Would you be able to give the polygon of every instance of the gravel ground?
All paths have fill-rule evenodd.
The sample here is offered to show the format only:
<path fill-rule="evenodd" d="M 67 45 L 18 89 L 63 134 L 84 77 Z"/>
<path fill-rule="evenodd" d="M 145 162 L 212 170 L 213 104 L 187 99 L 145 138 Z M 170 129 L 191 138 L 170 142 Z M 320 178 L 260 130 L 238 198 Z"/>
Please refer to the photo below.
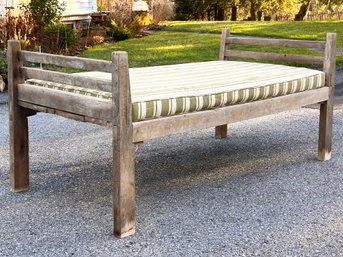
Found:
<path fill-rule="evenodd" d="M 214 140 L 212 129 L 147 141 L 136 149 L 137 232 L 134 236 L 120 240 L 112 236 L 111 182 L 111 130 L 98 126 L 77 122 L 46 114 L 39 114 L 30 118 L 30 146 L 31 190 L 24 193 L 13 193 L 9 192 L 8 112 L 4 93 L 0 95 L 0 256 L 252 256 L 343 256 L 343 110 L 336 110 L 334 116 L 334 128 L 333 159 L 327 162 L 316 161 L 318 122 L 318 110 L 306 108 L 299 110 L 261 118 L 231 125 L 229 138 L 225 140 Z"/>

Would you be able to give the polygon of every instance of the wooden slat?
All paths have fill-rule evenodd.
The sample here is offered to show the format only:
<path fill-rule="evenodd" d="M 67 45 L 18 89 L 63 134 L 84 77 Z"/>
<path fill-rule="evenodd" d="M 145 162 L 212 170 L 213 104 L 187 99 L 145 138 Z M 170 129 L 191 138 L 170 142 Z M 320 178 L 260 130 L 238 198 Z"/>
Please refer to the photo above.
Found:
<path fill-rule="evenodd" d="M 87 96 L 61 91 L 51 89 L 27 84 L 18 84 L 18 99 L 21 101 L 30 103 L 46 107 L 51 109 L 55 109 L 71 113 L 90 117 L 98 119 L 112 121 L 112 105 L 111 101 L 94 97 Z"/>
<path fill-rule="evenodd" d="M 227 52 L 226 50 L 226 55 L 230 57 L 246 58 L 250 59 L 267 60 L 271 61 L 288 62 L 296 63 L 309 64 L 323 64 L 323 62 L 324 58 L 322 57 L 315 56 L 293 55 L 286 54 L 270 53 L 258 52 L 250 51 L 246 51 L 228 50 Z"/>
<path fill-rule="evenodd" d="M 336 34 L 328 33 L 327 36 L 327 40 L 325 52 L 324 69 L 325 74 L 326 86 L 329 87 L 329 100 L 321 104 L 320 109 L 319 135 L 318 148 L 318 159 L 323 161 L 331 159 L 332 132 L 333 115 L 334 93 L 335 74 L 336 66 Z"/>
<path fill-rule="evenodd" d="M 262 116 L 268 115 L 298 108 L 311 104 L 326 101 L 329 96 L 329 88 L 325 87 L 319 89 L 307 91 L 290 95 L 284 96 L 248 103 L 230 106 L 217 109 L 169 117 L 137 122 L 134 123 L 134 129 L 133 138 L 134 142 L 145 141 L 151 139 L 173 134 L 193 131 L 212 127 L 224 124 L 228 124 L 245 120 Z"/>
<path fill-rule="evenodd" d="M 113 165 L 112 169 L 113 177 L 113 203 L 114 233 L 117 237 L 122 238 L 134 234 L 136 222 L 135 214 L 136 210 L 135 193 L 135 178 L 134 155 L 133 133 L 132 116 L 132 109 L 130 84 L 128 62 L 128 56 L 126 52 L 114 52 L 112 55 L 112 61 L 118 68 L 118 72 L 112 72 L 113 89 L 112 96 L 113 106 L 113 125 L 112 129 L 113 133 Z"/>
<path fill-rule="evenodd" d="M 33 78 L 31 79 L 38 79 L 46 81 L 59 83 L 81 87 L 86 88 L 94 89 L 108 92 L 112 92 L 112 81 L 98 78 L 86 77 L 74 74 L 70 74 L 59 72 L 39 69 L 35 68 L 30 68 L 24 67 L 20 69 L 25 79 Z"/>
<path fill-rule="evenodd" d="M 111 125 L 111 122 L 106 120 L 97 119 L 81 115 L 74 114 L 59 110 L 53 109 L 38 105 L 21 101 L 19 101 L 18 104 L 23 107 L 33 110 L 37 112 L 42 112 L 51 114 L 55 114 L 66 118 L 71 119 L 78 121 L 91 123 L 103 126 L 107 126 L 107 127 Z"/>
<path fill-rule="evenodd" d="M 324 49 L 325 47 L 325 41 L 313 41 L 303 40 L 281 39 L 266 38 L 250 37 L 231 37 L 233 36 L 226 38 L 226 42 L 229 44 L 249 45 L 262 46 L 280 47 L 301 48 L 307 48 Z"/>
<path fill-rule="evenodd" d="M 27 110 L 18 105 L 18 84 L 24 81 L 19 69 L 23 64 L 18 58 L 18 52 L 21 48 L 19 41 L 10 40 L 8 43 L 8 74 L 9 106 L 9 125 L 10 147 L 10 182 L 11 190 L 16 192 L 29 190 L 29 152 L 28 131 Z"/>
<path fill-rule="evenodd" d="M 42 53 L 27 51 L 19 51 L 19 57 L 21 61 L 33 62 L 34 63 L 50 64 L 63 67 L 75 68 L 79 69 L 95 71 L 101 71 L 110 73 L 117 68 L 111 63 L 112 62 L 85 58 L 70 56 L 57 55 L 53 54 Z"/>
<path fill-rule="evenodd" d="M 230 30 L 228 29 L 223 29 L 222 32 L 221 37 L 221 41 L 219 55 L 219 60 L 227 60 L 226 56 L 225 55 L 226 51 L 229 49 L 229 45 L 226 43 L 226 39 L 230 34 Z"/>

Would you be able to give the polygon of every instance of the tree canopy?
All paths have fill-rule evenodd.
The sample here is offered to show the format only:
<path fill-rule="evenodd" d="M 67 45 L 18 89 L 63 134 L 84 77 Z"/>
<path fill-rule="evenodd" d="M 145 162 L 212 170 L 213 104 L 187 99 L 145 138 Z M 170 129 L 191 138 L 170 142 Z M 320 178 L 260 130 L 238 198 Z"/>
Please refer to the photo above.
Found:
<path fill-rule="evenodd" d="M 332 11 L 334 6 L 338 5 L 343 7 L 343 3 L 342 0 L 175 0 L 175 7 L 176 19 L 181 20 L 228 20 L 226 19 L 235 20 L 239 19 L 250 20 L 261 20 L 263 16 L 264 19 L 283 20 L 303 20 L 311 5 L 322 6 Z"/>

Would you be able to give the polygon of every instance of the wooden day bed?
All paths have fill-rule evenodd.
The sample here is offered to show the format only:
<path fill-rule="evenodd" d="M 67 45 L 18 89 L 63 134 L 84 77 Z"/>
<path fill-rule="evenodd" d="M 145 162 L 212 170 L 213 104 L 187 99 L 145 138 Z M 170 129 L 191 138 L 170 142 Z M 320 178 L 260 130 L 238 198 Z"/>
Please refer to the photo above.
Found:
<path fill-rule="evenodd" d="M 274 39 L 231 37 L 227 28 L 222 31 L 219 61 L 129 69 L 127 52 L 113 52 L 112 62 L 23 51 L 18 41 L 10 41 L 8 48 L 10 135 L 10 174 L 11 188 L 14 192 L 29 190 L 28 126 L 27 117 L 42 112 L 59 115 L 72 119 L 111 127 L 113 132 L 113 202 L 114 234 L 121 238 L 135 233 L 135 189 L 134 144 L 162 136 L 214 127 L 216 138 L 225 138 L 227 133 L 227 124 L 289 110 L 316 103 L 320 104 L 318 159 L 323 161 L 331 158 L 333 102 L 336 46 L 336 34 L 327 34 L 326 42 Z M 324 57 L 292 55 L 229 50 L 231 44 L 324 49 Z M 303 68 L 271 64 L 227 61 L 230 57 L 249 58 L 315 64 L 323 64 L 324 72 Z M 24 65 L 29 62 L 47 64 L 84 69 L 90 73 L 70 74 L 28 67 Z"/>

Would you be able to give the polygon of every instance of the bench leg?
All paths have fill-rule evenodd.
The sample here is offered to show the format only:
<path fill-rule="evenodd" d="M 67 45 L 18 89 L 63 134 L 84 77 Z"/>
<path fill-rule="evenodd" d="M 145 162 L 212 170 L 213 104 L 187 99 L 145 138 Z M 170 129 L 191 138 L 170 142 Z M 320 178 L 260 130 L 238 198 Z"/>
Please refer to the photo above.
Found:
<path fill-rule="evenodd" d="M 11 191 L 16 192 L 25 191 L 29 189 L 29 154 L 28 131 L 28 122 L 25 109 L 18 106 L 12 102 L 10 104 L 10 118 L 9 123 L 10 145 L 10 181 Z"/>
<path fill-rule="evenodd" d="M 318 152 L 318 158 L 319 160 L 324 161 L 329 160 L 331 157 L 332 134 L 333 110 L 333 100 L 331 99 L 320 105 L 320 114 L 319 131 Z"/>
<path fill-rule="evenodd" d="M 135 233 L 135 211 L 136 207 L 135 198 L 135 184 L 134 161 L 134 146 L 132 142 L 132 126 L 126 130 L 115 126 L 113 128 L 113 201 L 114 233 L 117 237 L 122 238 L 129 236 Z"/>
<path fill-rule="evenodd" d="M 228 128 L 227 124 L 223 125 L 217 126 L 215 128 L 215 138 L 218 139 L 222 139 L 227 138 L 227 128 Z"/>

